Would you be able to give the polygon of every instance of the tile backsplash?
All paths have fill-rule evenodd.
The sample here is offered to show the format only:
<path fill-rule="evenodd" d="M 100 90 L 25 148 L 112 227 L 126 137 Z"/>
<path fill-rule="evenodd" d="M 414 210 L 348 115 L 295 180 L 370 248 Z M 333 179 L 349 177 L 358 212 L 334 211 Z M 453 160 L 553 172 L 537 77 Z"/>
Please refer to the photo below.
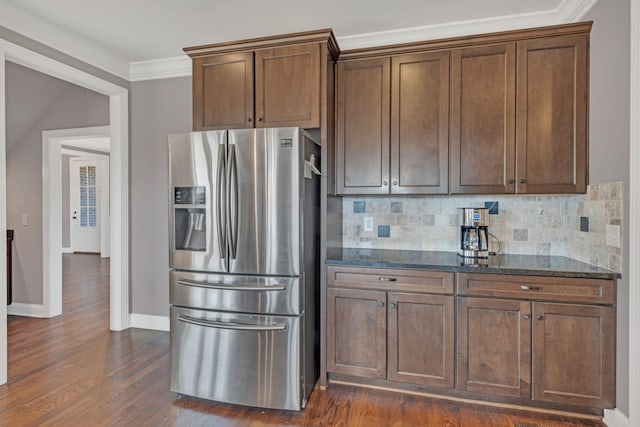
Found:
<path fill-rule="evenodd" d="M 497 252 L 499 239 L 501 253 L 520 254 L 561 255 L 619 272 L 621 271 L 621 249 L 610 239 L 607 243 L 606 232 L 622 235 L 620 231 L 623 219 L 622 181 L 589 186 L 585 195 L 520 196 L 426 196 L 392 197 L 343 197 L 343 247 L 418 250 L 457 251 L 459 246 L 459 225 L 457 207 L 485 207 L 485 201 L 498 202 L 499 214 L 489 216 L 489 231 L 494 237 L 490 237 L 490 249 Z M 372 218 L 373 227 L 365 227 L 365 218 Z"/>

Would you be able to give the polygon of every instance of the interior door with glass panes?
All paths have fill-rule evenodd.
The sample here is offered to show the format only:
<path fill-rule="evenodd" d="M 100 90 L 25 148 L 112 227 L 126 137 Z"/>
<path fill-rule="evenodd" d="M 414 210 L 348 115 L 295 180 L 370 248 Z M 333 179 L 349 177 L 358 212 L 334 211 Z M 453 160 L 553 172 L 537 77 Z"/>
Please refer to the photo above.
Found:
<path fill-rule="evenodd" d="M 70 158 L 70 191 L 69 195 L 70 201 L 70 240 L 72 252 L 100 253 L 99 202 L 99 175 L 98 171 L 99 161 L 95 159 Z"/>

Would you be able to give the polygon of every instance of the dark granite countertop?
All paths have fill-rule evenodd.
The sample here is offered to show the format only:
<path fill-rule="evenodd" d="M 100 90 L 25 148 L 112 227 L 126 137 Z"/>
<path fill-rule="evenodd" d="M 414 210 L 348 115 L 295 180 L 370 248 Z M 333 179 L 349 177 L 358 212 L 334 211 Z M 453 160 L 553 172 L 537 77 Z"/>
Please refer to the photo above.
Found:
<path fill-rule="evenodd" d="M 481 264 L 475 263 L 471 260 L 466 261 L 454 252 L 395 250 L 346 248 L 328 248 L 326 265 L 356 266 L 382 268 L 401 268 L 486 273 L 588 278 L 615 279 L 622 277 L 619 273 L 561 256 L 512 255 L 506 254 L 491 256 Z"/>

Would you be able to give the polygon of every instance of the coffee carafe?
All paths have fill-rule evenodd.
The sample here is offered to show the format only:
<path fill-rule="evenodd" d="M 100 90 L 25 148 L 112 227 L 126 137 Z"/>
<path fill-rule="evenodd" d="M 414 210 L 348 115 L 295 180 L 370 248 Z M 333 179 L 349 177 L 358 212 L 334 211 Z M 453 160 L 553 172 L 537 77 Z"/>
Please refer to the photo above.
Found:
<path fill-rule="evenodd" d="M 487 218 L 488 212 L 488 208 L 458 208 L 461 227 L 459 255 L 466 258 L 488 258 L 489 253 L 488 244 L 488 222 Z"/>

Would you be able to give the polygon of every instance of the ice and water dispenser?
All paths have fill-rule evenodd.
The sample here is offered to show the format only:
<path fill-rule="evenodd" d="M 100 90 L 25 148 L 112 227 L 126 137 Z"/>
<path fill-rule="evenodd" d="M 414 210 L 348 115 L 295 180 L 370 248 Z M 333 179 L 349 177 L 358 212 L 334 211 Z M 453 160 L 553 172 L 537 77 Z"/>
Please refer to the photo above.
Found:
<path fill-rule="evenodd" d="M 197 186 L 193 187 L 174 187 L 174 206 L 174 241 L 176 250 L 201 251 L 206 251 L 206 234 L 207 230 L 206 217 L 206 187 L 202 186 Z"/>

